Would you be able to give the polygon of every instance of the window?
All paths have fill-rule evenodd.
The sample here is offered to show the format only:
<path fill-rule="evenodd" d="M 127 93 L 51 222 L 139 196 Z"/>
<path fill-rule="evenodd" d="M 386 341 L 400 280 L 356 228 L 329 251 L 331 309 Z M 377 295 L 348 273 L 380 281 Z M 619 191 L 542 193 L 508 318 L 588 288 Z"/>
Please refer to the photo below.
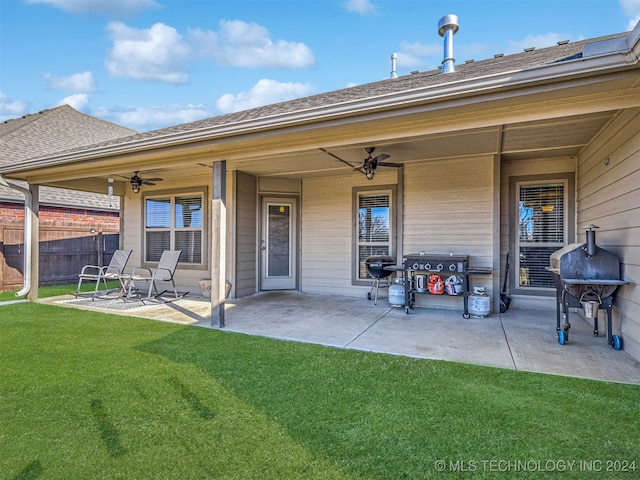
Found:
<path fill-rule="evenodd" d="M 371 278 L 368 274 L 365 261 L 370 255 L 389 255 L 392 250 L 392 212 L 391 191 L 368 191 L 356 192 L 355 199 L 357 207 L 356 246 L 355 254 L 357 259 L 356 276 L 355 280 L 363 281 Z"/>
<path fill-rule="evenodd" d="M 196 193 L 145 198 L 145 262 L 157 262 L 164 250 L 175 250 L 182 249 L 179 263 L 188 264 L 202 264 L 203 254 L 204 221 L 203 202 L 204 194 Z"/>
<path fill-rule="evenodd" d="M 554 288 L 554 283 L 551 275 L 546 269 L 549 265 L 549 260 L 552 253 L 566 245 L 568 236 L 567 231 L 567 213 L 565 207 L 567 203 L 567 183 L 563 181 L 545 183 L 517 183 L 517 189 L 518 195 L 517 199 L 518 205 L 517 209 L 518 221 L 516 240 L 516 246 L 518 255 L 516 272 L 520 272 L 516 280 L 516 287 L 524 289 L 531 288 Z"/>

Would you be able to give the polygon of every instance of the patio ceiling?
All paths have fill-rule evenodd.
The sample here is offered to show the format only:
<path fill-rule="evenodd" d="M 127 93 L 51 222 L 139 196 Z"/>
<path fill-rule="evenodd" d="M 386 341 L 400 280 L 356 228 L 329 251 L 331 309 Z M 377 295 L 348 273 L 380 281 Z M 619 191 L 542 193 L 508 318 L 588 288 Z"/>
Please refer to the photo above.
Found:
<path fill-rule="evenodd" d="M 335 145 L 324 143 L 315 148 L 292 148 L 282 147 L 261 153 L 259 149 L 246 149 L 244 154 L 236 153 L 226 159 L 228 170 L 239 170 L 255 176 L 299 179 L 312 177 L 344 175 L 361 175 L 328 153 L 335 155 L 353 165 L 359 166 L 366 156 L 365 147 L 376 146 L 376 154 L 384 152 L 391 155 L 391 162 L 406 164 L 458 157 L 471 157 L 481 155 L 500 155 L 503 162 L 549 158 L 563 158 L 576 156 L 615 115 L 617 111 L 607 111 L 552 119 L 502 125 L 444 133 L 385 139 L 377 134 L 378 140 L 364 141 Z M 116 194 L 121 194 L 128 187 L 127 183 L 134 170 L 139 170 L 142 177 L 160 177 L 164 179 L 163 186 L 186 177 L 211 175 L 211 162 L 219 159 L 210 157 L 198 146 L 185 145 L 174 149 L 170 156 L 144 154 L 137 165 L 131 157 L 126 165 L 114 168 L 115 162 L 100 171 L 85 169 L 86 177 L 77 171 L 65 176 L 64 168 L 60 169 L 60 180 L 49 185 L 104 192 L 109 177 L 115 179 Z M 367 135 L 359 133 L 358 140 Z M 73 180 L 64 177 L 72 176 Z"/>

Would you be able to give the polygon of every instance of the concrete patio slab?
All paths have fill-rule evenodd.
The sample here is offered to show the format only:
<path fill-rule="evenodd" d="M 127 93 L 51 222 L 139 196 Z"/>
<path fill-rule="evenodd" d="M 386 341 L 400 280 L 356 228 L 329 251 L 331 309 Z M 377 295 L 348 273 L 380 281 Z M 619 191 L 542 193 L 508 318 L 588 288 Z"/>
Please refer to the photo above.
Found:
<path fill-rule="evenodd" d="M 563 346 L 557 342 L 555 305 L 551 302 L 549 310 L 536 311 L 512 309 L 503 314 L 494 314 L 481 318 L 464 319 L 460 311 L 414 308 L 409 315 L 401 308 L 392 308 L 383 297 L 377 304 L 364 298 L 310 295 L 292 291 L 275 291 L 227 301 L 225 311 L 225 326 L 221 331 L 263 336 L 272 338 L 397 355 L 461 362 L 517 370 L 627 383 L 640 384 L 640 363 L 622 350 L 618 352 L 609 346 L 603 331 L 600 337 L 594 337 L 591 326 L 573 314 L 569 342 Z M 142 304 L 138 302 L 76 300 L 72 295 L 41 300 L 47 303 L 210 328 L 210 299 L 191 295 L 167 304 Z"/>

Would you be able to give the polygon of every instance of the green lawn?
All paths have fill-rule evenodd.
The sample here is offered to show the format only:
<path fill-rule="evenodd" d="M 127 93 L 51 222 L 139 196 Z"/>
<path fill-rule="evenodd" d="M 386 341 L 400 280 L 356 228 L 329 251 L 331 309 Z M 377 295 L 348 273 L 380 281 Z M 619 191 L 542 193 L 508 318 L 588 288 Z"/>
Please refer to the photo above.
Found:
<path fill-rule="evenodd" d="M 42 287 L 38 289 L 38 294 L 39 298 L 43 298 L 68 294 L 75 294 L 77 289 L 77 285 L 59 285 L 57 286 L 52 286 Z M 16 297 L 16 291 L 8 291 L 0 292 L 0 302 L 11 301 L 18 299 L 24 299 L 26 296 Z M 87 282 L 83 282 L 81 288 L 81 292 L 92 292 L 95 288 L 95 283 Z M 118 288 L 118 282 L 108 282 L 108 288 Z"/>
<path fill-rule="evenodd" d="M 423 360 L 300 344 L 213 330 L 32 303 L 0 306 L 0 479 L 418 479 L 446 476 L 450 478 L 546 478 L 559 472 L 567 478 L 637 478 L 640 459 L 640 386 L 568 378 L 437 361 Z"/>

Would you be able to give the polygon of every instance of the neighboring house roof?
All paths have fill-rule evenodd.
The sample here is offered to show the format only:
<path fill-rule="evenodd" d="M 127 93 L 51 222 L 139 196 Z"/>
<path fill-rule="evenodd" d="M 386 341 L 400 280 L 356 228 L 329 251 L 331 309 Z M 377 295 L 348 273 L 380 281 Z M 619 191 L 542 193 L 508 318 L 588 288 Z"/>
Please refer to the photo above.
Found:
<path fill-rule="evenodd" d="M 67 105 L 53 108 L 0 123 L 0 168 L 20 164 L 29 158 L 52 154 L 56 152 L 85 146 L 130 135 L 136 131 L 79 112 Z M 42 204 L 109 210 L 118 209 L 119 203 L 118 199 L 99 194 L 74 191 L 56 188 L 42 187 L 40 194 L 40 200 Z M 0 200 L 22 202 L 24 195 L 12 189 L 0 186 Z"/>

